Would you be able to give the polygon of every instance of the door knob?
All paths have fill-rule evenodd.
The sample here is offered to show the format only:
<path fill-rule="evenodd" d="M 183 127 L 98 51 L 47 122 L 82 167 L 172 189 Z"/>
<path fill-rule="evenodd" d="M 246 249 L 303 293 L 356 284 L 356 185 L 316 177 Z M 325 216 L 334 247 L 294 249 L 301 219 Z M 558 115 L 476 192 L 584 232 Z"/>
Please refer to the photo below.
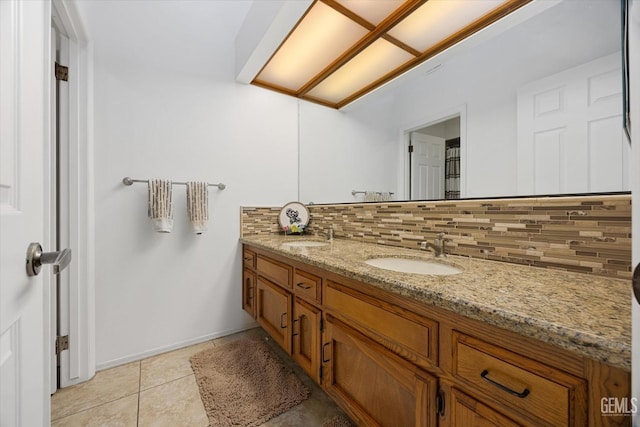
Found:
<path fill-rule="evenodd" d="M 71 249 L 65 249 L 61 251 L 51 252 L 43 252 L 40 243 L 34 242 L 28 246 L 26 261 L 26 271 L 28 276 L 34 276 L 38 275 L 43 264 L 51 264 L 53 267 L 53 273 L 58 274 L 68 266 L 71 260 Z"/>

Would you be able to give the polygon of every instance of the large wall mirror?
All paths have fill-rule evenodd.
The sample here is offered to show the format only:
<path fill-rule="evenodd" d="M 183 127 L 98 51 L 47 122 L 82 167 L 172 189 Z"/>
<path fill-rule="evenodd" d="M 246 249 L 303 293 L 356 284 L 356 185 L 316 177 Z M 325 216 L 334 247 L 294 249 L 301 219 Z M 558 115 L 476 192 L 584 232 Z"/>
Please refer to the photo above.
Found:
<path fill-rule="evenodd" d="M 535 1 L 506 18 L 511 20 L 498 30 L 490 29 L 467 40 L 453 52 L 428 61 L 421 70 L 342 111 L 338 111 L 303 101 L 299 101 L 299 176 L 300 200 L 306 203 L 345 203 L 379 199 L 410 200 L 625 191 L 629 190 L 627 174 L 628 147 L 622 125 L 621 24 L 620 2 L 612 0 Z"/>

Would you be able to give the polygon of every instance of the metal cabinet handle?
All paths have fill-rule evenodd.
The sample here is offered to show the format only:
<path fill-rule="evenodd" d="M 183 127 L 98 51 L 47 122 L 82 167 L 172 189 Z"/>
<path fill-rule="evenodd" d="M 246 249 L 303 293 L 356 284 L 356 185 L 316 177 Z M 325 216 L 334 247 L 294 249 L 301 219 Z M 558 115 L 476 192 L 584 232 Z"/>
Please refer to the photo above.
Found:
<path fill-rule="evenodd" d="M 27 249 L 26 262 L 26 271 L 28 276 L 35 276 L 39 274 L 43 264 L 51 264 L 53 268 L 53 273 L 58 274 L 68 266 L 71 261 L 72 257 L 71 249 L 65 249 L 61 251 L 49 252 L 43 252 L 42 247 L 38 242 L 32 242 Z"/>
<path fill-rule="evenodd" d="M 307 290 L 311 288 L 312 286 L 308 284 L 301 282 L 302 283 L 297 283 L 297 285 L 296 286 L 301 288 L 305 290 Z"/>
<path fill-rule="evenodd" d="M 299 322 L 300 319 L 292 319 L 292 337 L 298 336 L 299 335 L 299 331 L 297 334 L 295 331 L 295 322 Z"/>
<path fill-rule="evenodd" d="M 244 261 L 252 261 L 253 258 L 251 257 L 244 257 Z"/>
<path fill-rule="evenodd" d="M 254 289 L 254 286 L 252 286 L 252 281 L 250 277 L 249 277 L 245 279 L 246 287 L 246 295 L 247 301 L 251 300 L 254 298 L 253 294 L 252 289 Z"/>
<path fill-rule="evenodd" d="M 493 385 L 506 392 L 517 397 L 521 398 L 525 398 L 530 393 L 529 389 L 525 388 L 522 392 L 518 392 L 495 381 L 491 379 L 487 376 L 489 372 L 485 368 L 480 375 L 484 379 Z"/>
<path fill-rule="evenodd" d="M 332 343 L 328 342 L 323 345 L 321 355 L 322 363 L 325 363 L 330 362 L 330 359 L 325 359 L 325 350 L 326 346 L 331 344 Z"/>
<path fill-rule="evenodd" d="M 436 399 L 436 411 L 439 416 L 444 417 L 445 415 L 446 403 L 445 394 L 443 390 L 439 390 Z"/>
<path fill-rule="evenodd" d="M 280 323 L 280 327 L 281 329 L 285 329 L 287 326 L 288 325 L 283 325 L 283 319 L 287 314 L 286 312 L 281 314 Z"/>

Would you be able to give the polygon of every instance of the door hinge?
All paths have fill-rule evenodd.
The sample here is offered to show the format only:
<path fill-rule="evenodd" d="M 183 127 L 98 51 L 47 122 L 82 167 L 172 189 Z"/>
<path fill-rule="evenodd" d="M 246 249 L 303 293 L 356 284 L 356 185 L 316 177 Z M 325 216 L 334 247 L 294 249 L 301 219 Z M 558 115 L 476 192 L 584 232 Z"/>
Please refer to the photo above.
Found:
<path fill-rule="evenodd" d="M 68 81 L 68 72 L 69 70 L 67 66 L 60 65 L 56 61 L 55 66 L 55 76 L 56 80 L 61 81 Z"/>
<path fill-rule="evenodd" d="M 413 149 L 414 147 L 413 145 L 409 145 L 408 147 L 408 151 L 409 153 L 413 153 Z"/>
<path fill-rule="evenodd" d="M 445 416 L 445 395 L 444 391 L 440 390 L 437 395 L 436 398 L 436 406 L 437 414 L 441 416 Z"/>
<path fill-rule="evenodd" d="M 67 335 L 65 336 L 58 336 L 56 339 L 55 349 L 56 355 L 60 354 L 62 350 L 68 350 L 69 348 L 69 336 Z"/>

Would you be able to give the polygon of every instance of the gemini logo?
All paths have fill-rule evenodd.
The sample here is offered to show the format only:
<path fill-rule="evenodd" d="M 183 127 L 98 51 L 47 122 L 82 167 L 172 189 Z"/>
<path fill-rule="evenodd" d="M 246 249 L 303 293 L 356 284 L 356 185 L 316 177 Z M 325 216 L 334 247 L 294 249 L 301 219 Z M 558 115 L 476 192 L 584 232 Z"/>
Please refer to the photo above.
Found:
<path fill-rule="evenodd" d="M 601 412 L 602 416 L 630 416 L 638 413 L 638 398 L 634 397 L 630 398 L 626 397 L 622 398 L 605 397 L 601 399 Z"/>

